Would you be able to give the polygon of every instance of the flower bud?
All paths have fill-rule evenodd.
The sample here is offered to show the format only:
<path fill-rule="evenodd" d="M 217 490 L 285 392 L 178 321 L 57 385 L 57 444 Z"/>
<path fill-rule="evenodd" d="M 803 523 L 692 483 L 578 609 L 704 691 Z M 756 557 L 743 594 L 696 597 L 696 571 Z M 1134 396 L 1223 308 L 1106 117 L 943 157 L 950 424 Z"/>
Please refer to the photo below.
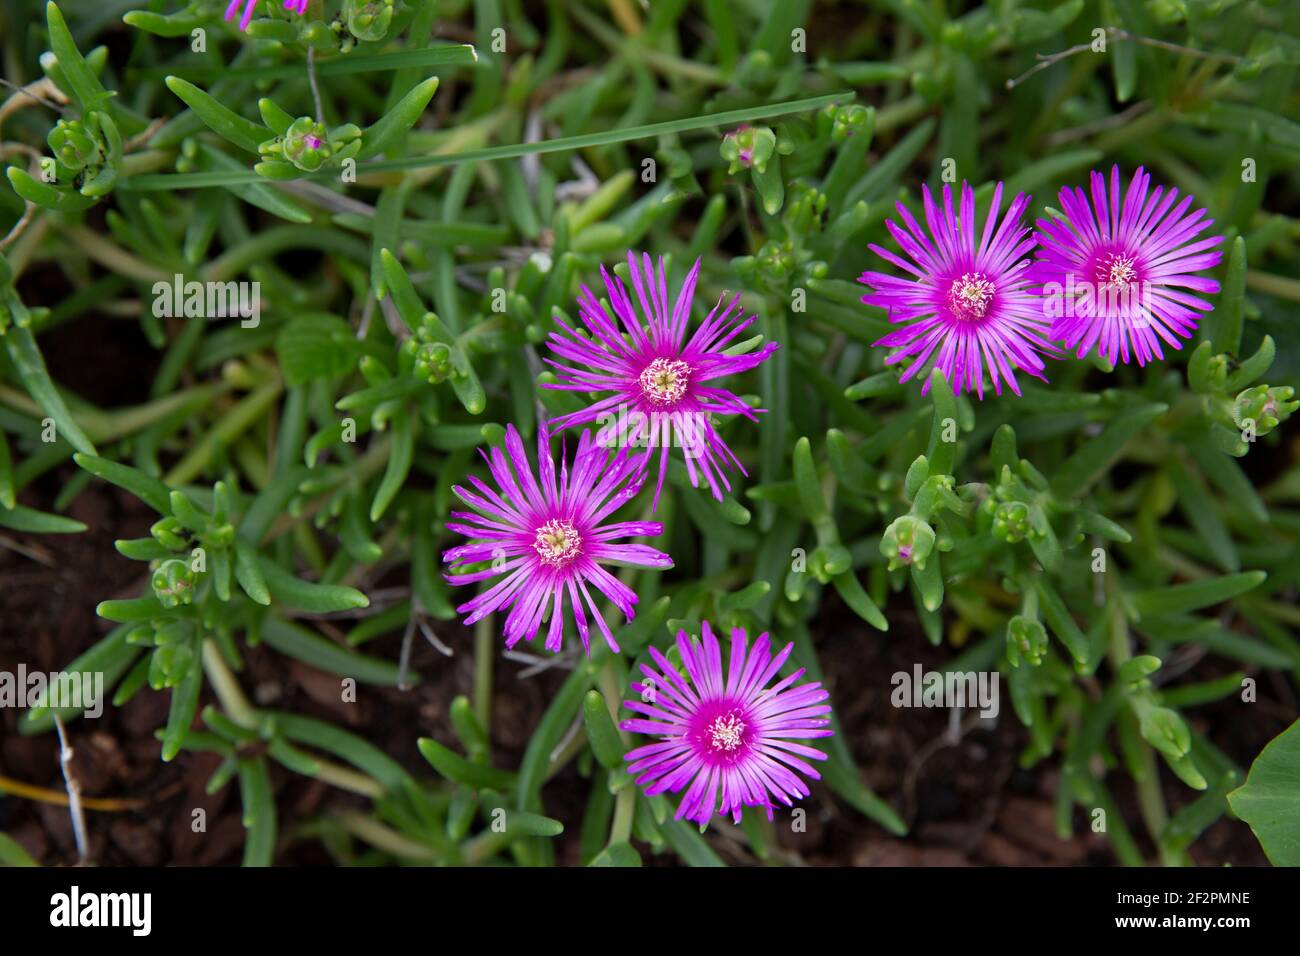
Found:
<path fill-rule="evenodd" d="M 762 172 L 775 151 L 776 139 L 774 132 L 769 128 L 743 125 L 725 135 L 720 148 L 721 157 L 729 162 L 728 172 L 733 175 L 744 168 L 755 168 Z"/>
<path fill-rule="evenodd" d="M 1238 428 L 1247 428 L 1246 422 L 1253 422 L 1254 432 L 1258 437 L 1267 434 L 1288 418 L 1300 406 L 1300 402 L 1292 401 L 1294 390 L 1287 386 L 1270 386 L 1263 384 L 1243 390 L 1234 401 L 1232 412 L 1233 418 Z"/>
<path fill-rule="evenodd" d="M 1032 666 L 1039 666 L 1047 649 L 1048 639 L 1044 625 L 1035 618 L 1016 616 L 1009 621 L 1007 632 L 1007 650 L 1008 658 L 1012 665 L 1018 667 L 1022 658 Z"/>
<path fill-rule="evenodd" d="M 348 31 L 360 41 L 375 41 L 383 39 L 386 35 L 394 14 L 394 0 L 346 0 L 343 9 Z"/>
<path fill-rule="evenodd" d="M 47 141 L 58 162 L 72 171 L 79 171 L 98 162 L 100 158 L 100 149 L 95 137 L 80 120 L 68 120 L 60 119 L 49 135 Z"/>
<path fill-rule="evenodd" d="M 442 342 L 422 342 L 415 347 L 414 373 L 432 384 L 437 384 L 445 380 L 452 370 L 451 361 L 451 352 L 449 346 Z"/>
<path fill-rule="evenodd" d="M 1028 507 L 1024 502 L 1012 501 L 999 503 L 994 510 L 992 530 L 996 536 L 1009 543 L 1019 542 L 1030 532 L 1031 526 Z"/>
<path fill-rule="evenodd" d="M 888 568 L 893 570 L 905 565 L 913 565 L 922 570 L 935 545 L 935 532 L 928 523 L 911 515 L 903 515 L 896 519 L 886 530 L 881 540 L 880 551 L 889 561 Z"/>
<path fill-rule="evenodd" d="M 280 153 L 284 158 L 298 168 L 308 172 L 320 169 L 332 154 L 325 126 L 308 117 L 301 117 L 293 122 L 280 140 L 272 147 L 272 151 Z"/>
<path fill-rule="evenodd" d="M 164 607 L 169 608 L 191 604 L 197 576 L 190 568 L 186 561 L 173 558 L 162 562 L 153 574 L 151 583 L 155 595 Z"/>
<path fill-rule="evenodd" d="M 797 265 L 797 261 L 792 242 L 779 243 L 769 239 L 759 250 L 756 259 L 760 271 L 765 278 L 780 285 L 789 279 Z"/>
<path fill-rule="evenodd" d="M 856 104 L 841 107 L 835 112 L 832 128 L 832 141 L 841 142 L 855 133 L 869 128 L 870 121 L 870 112 L 866 107 Z"/>

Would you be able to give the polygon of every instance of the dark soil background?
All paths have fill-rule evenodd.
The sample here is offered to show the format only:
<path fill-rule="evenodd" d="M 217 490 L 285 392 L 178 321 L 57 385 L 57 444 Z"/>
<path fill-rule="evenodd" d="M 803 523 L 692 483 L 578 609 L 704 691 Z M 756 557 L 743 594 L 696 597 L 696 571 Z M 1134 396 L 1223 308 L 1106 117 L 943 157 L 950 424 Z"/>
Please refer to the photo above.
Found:
<path fill-rule="evenodd" d="M 1006 706 L 996 722 L 978 722 L 954 745 L 947 743 L 948 711 L 895 709 L 889 702 L 891 674 L 917 664 L 936 670 L 951 657 L 950 649 L 930 647 L 904 609 L 891 608 L 891 633 L 877 635 L 828 595 L 814 629 L 834 704 L 868 784 L 899 810 L 912 829 L 898 840 L 815 784 L 805 834 L 778 827 L 787 862 L 829 865 L 1114 865 L 1105 837 L 1092 834 L 1079 810 L 1074 838 L 1062 842 L 1055 833 L 1052 802 L 1058 773 L 1055 758 L 1024 772 L 1017 761 L 1029 738 Z M 70 724 L 75 772 L 85 796 L 121 800 L 121 810 L 87 812 L 92 862 L 102 865 L 236 865 L 244 840 L 237 789 L 232 784 L 211 797 L 203 789 L 218 760 L 214 756 L 185 753 L 164 765 L 154 731 L 166 722 L 167 696 L 145 688 L 126 707 Z M 145 535 L 154 515 L 129 496 L 97 482 L 75 499 L 67 512 L 90 527 L 82 536 L 44 536 L 9 533 L 0 537 L 0 670 L 61 668 L 108 630 L 93 610 L 100 600 L 138 594 L 141 566 L 115 553 L 113 539 Z M 469 631 L 451 625 L 443 635 L 460 652 L 449 659 L 417 640 L 411 664 L 424 680 L 410 692 L 363 687 L 357 704 L 340 703 L 337 678 L 260 648 L 248 650 L 243 683 L 260 705 L 317 716 L 357 732 L 421 775 L 427 769 L 415 746 L 419 736 L 453 740 L 447 707 L 455 695 L 471 693 L 472 677 Z M 51 369 L 62 380 L 76 382 L 85 396 L 112 406 L 137 400 L 152 354 L 133 324 L 95 317 L 56 331 L 43 340 Z M 494 759 L 500 766 L 517 766 L 529 734 L 564 675 L 557 668 L 521 680 L 525 665 L 500 658 L 495 665 Z M 1244 768 L 1287 723 L 1288 707 L 1270 703 L 1289 692 L 1264 680 L 1256 707 L 1207 706 L 1192 711 L 1194 725 Z M 281 824 L 277 864 L 328 864 L 332 861 L 319 842 L 293 833 L 326 809 L 365 801 L 271 765 Z M 73 865 L 76 855 L 67 807 L 0 794 L 0 828 L 45 865 Z M 16 733 L 20 712 L 0 710 L 0 776 L 63 793 L 56 736 L 23 737 Z M 589 785 L 572 765 L 544 788 L 545 811 L 567 826 L 557 843 L 558 863 L 577 863 L 579 826 Z M 1191 848 L 1201 865 L 1267 865 L 1261 849 L 1246 825 L 1224 817 Z M 1153 858 L 1126 774 L 1109 777 L 1124 815 L 1149 858 Z M 25 490 L 23 503 L 46 509 L 75 470 L 68 465 Z M 725 861 L 742 865 L 756 862 L 724 822 L 707 837 Z M 1196 796 L 1161 767 L 1171 814 Z M 1204 679 L 1225 671 L 1224 663 L 1204 656 L 1191 664 L 1187 679 Z M 374 654 L 396 658 L 401 636 L 394 633 L 367 647 Z M 198 806 L 207 810 L 207 833 L 191 832 L 191 813 Z"/>

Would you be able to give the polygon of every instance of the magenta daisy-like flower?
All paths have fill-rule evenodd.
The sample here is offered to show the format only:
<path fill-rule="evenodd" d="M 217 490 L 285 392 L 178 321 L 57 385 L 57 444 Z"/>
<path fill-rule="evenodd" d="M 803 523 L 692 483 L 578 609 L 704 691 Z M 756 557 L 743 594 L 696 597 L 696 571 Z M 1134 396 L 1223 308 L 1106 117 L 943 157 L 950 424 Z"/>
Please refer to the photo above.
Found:
<path fill-rule="evenodd" d="M 878 272 L 864 272 L 858 280 L 872 289 L 861 301 L 886 309 L 891 322 L 902 326 L 872 344 L 897 350 L 886 359 L 886 364 L 907 363 L 902 382 L 924 371 L 923 394 L 929 390 L 928 372 L 937 366 L 944 374 L 955 393 L 973 391 L 983 398 L 985 372 L 1000 396 L 1003 381 L 1019 396 L 1017 371 L 1045 380 L 1042 353 L 1050 353 L 1049 324 L 1028 288 L 1029 260 L 1023 258 L 1034 246 L 1028 230 L 1019 221 L 1031 197 L 1018 193 L 999 223 L 1003 184 L 997 183 L 990 208 L 978 237 L 974 191 L 963 181 L 959 211 L 954 209 L 951 186 L 943 187 L 943 209 L 939 209 L 926 186 L 922 189 L 925 230 L 901 202 L 896 205 L 903 226 L 889 219 L 885 225 L 908 258 L 904 258 L 872 243 L 869 249 L 913 278 L 901 278 Z"/>
<path fill-rule="evenodd" d="M 471 474 L 468 479 L 474 490 L 454 485 L 453 490 L 474 512 L 453 512 L 446 528 L 470 538 L 470 543 L 446 550 L 442 559 L 453 568 L 490 561 L 489 568 L 444 576 L 449 583 L 461 586 L 500 577 L 492 587 L 457 608 L 469 626 L 494 611 L 509 609 L 503 629 L 507 647 L 535 638 L 543 622 L 549 619 L 546 650 L 559 651 L 563 636 L 566 594 L 584 649 L 590 653 L 587 611 L 591 614 L 612 650 L 619 649 L 595 601 L 603 594 L 630 620 L 638 599 L 635 593 L 601 566 L 606 563 L 661 569 L 673 566 L 670 556 L 643 544 L 613 543 L 624 538 L 662 534 L 662 523 L 646 521 L 606 522 L 607 518 L 638 491 L 642 482 L 636 462 L 624 451 L 614 455 L 594 443 L 585 430 L 580 439 L 571 476 L 562 455 L 558 478 L 546 428 L 541 425 L 538 436 L 538 473 L 535 477 L 517 430 L 511 424 L 506 431 L 506 456 L 498 447 L 483 455 L 496 488 Z"/>
<path fill-rule="evenodd" d="M 1161 341 L 1178 350 L 1197 327 L 1198 313 L 1212 311 L 1213 305 L 1193 293 L 1218 293 L 1217 281 L 1193 274 L 1220 263 L 1222 236 L 1195 239 L 1213 223 L 1203 208 L 1187 214 L 1194 197 L 1186 196 L 1175 206 L 1179 190 L 1150 189 L 1151 177 L 1139 166 L 1125 192 L 1121 190 L 1119 167 L 1113 166 L 1108 187 L 1104 175 L 1093 170 L 1090 177 L 1091 204 L 1083 188 L 1063 188 L 1058 195 L 1064 218 L 1037 220 L 1039 248 L 1031 276 L 1038 282 L 1047 314 L 1054 320 L 1051 335 L 1082 358 L 1095 348 L 1111 365 L 1134 358 L 1139 365 L 1163 357 Z"/>
<path fill-rule="evenodd" d="M 240 30 L 247 30 L 259 0 L 231 0 L 224 16 L 226 22 L 233 20 L 241 5 L 243 9 L 239 24 Z M 283 9 L 300 14 L 305 14 L 310 0 L 284 0 Z"/>
<path fill-rule="evenodd" d="M 628 265 L 639 311 L 620 279 L 602 267 L 601 272 L 615 318 L 585 284 L 578 300 L 579 313 L 588 335 L 579 334 L 557 318 L 562 331 L 550 334 L 550 350 L 571 366 L 548 359 L 560 380 L 546 387 L 570 391 L 610 393 L 585 409 L 551 420 L 555 427 L 599 423 L 598 444 L 646 449 L 638 458 L 643 468 L 658 448 L 659 473 L 652 507 L 657 507 L 672 445 L 681 445 L 691 486 L 707 485 L 717 500 L 731 487 L 725 472 L 732 467 L 748 474 L 716 430 L 711 416 L 739 415 L 756 421 L 755 411 L 726 389 L 715 384 L 718 379 L 758 367 L 778 346 L 773 342 L 742 356 L 723 352 L 755 319 L 744 315 L 739 292 L 724 306 L 722 298 L 690 338 L 686 336 L 701 262 L 697 260 L 671 305 L 662 258 L 654 266 L 649 255 L 628 253 Z"/>
<path fill-rule="evenodd" d="M 686 790 L 675 815 L 706 825 L 715 812 L 728 813 L 739 823 L 743 806 L 764 807 L 771 820 L 773 796 L 787 806 L 810 792 L 800 774 L 819 780 L 819 774 L 806 760 L 826 760 L 827 754 L 796 741 L 830 736 L 828 693 L 818 682 L 799 684 L 802 667 L 769 688 L 768 684 L 790 657 L 793 643 L 772 657 L 768 635 L 764 632 L 747 654 L 746 631 L 734 628 L 729 667 L 724 671 L 722 651 L 707 620 L 702 623 L 702 643 L 679 631 L 676 644 L 687 673 L 685 678 L 663 654 L 651 646 L 650 653 L 659 670 L 643 663 L 641 670 L 648 680 L 631 685 L 640 698 L 626 701 L 624 706 L 644 716 L 622 722 L 622 729 L 661 738 L 627 753 L 628 768 L 648 795 Z"/>

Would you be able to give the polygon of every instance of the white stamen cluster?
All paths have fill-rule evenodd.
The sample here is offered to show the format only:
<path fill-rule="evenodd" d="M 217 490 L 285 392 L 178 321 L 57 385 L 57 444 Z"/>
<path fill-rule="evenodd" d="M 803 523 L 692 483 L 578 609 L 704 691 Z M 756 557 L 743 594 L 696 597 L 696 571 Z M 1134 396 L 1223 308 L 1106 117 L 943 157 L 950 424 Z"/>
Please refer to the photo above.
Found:
<path fill-rule="evenodd" d="M 581 548 L 581 538 L 571 522 L 561 519 L 551 519 L 537 529 L 533 546 L 544 564 L 557 568 L 565 566 L 579 555 Z"/>
<path fill-rule="evenodd" d="M 654 405 L 671 405 L 681 400 L 687 392 L 691 367 L 683 361 L 663 358 L 656 358 L 640 373 L 639 380 L 643 395 Z"/>
<path fill-rule="evenodd" d="M 717 717 L 710 725 L 707 731 L 712 749 L 716 751 L 732 752 L 742 745 L 745 724 L 733 710 L 724 715 Z"/>
<path fill-rule="evenodd" d="M 979 272 L 965 273 L 951 284 L 948 296 L 949 305 L 957 317 L 969 321 L 983 318 L 993 297 L 995 290 L 994 284 Z"/>
<path fill-rule="evenodd" d="M 1133 258 L 1111 253 L 1103 264 L 1100 273 L 1101 284 L 1112 286 L 1121 289 L 1125 289 L 1137 279 L 1137 272 Z"/>

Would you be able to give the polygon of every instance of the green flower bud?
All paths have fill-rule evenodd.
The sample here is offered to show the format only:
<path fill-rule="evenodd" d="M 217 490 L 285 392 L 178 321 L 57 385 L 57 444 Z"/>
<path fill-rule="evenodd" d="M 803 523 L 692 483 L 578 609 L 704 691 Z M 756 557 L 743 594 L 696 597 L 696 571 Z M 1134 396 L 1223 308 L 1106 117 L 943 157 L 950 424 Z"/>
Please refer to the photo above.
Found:
<path fill-rule="evenodd" d="M 269 147 L 264 144 L 262 150 L 264 154 L 281 157 L 300 169 L 309 172 L 320 169 L 333 153 L 325 126 L 309 117 L 300 117 L 292 123 L 283 136 L 272 142 Z"/>
<path fill-rule="evenodd" d="M 1048 639 L 1045 628 L 1039 620 L 1023 616 L 1016 616 L 1009 621 L 1007 632 L 1007 650 L 1008 658 L 1012 665 L 1018 667 L 1022 658 L 1032 666 L 1039 666 L 1047 649 Z"/>
<path fill-rule="evenodd" d="M 1232 412 L 1233 418 L 1238 428 L 1245 429 L 1248 422 L 1253 423 L 1254 432 L 1258 437 L 1267 434 L 1288 418 L 1300 406 L 1300 402 L 1292 401 L 1294 389 L 1288 386 L 1270 386 L 1263 384 L 1243 390 L 1234 401 Z"/>
<path fill-rule="evenodd" d="M 1031 530 L 1029 508 L 1024 502 L 1012 501 L 999 503 L 994 510 L 992 528 L 993 533 L 1001 539 L 1009 543 L 1014 543 L 1023 539 Z"/>
<path fill-rule="evenodd" d="M 903 515 L 894 520 L 882 536 L 880 547 L 881 554 L 889 560 L 888 568 L 893 570 L 906 565 L 913 565 L 920 569 L 924 569 L 926 560 L 933 551 L 936 536 L 934 531 L 928 523 L 911 515 Z"/>
<path fill-rule="evenodd" d="M 776 138 L 773 131 L 766 127 L 752 127 L 745 125 L 730 132 L 724 137 L 720 147 L 720 155 L 729 162 L 728 172 L 733 175 L 744 168 L 754 167 L 761 172 L 765 170 L 768 162 L 776 150 Z"/>
<path fill-rule="evenodd" d="M 870 120 L 870 112 L 866 107 L 856 104 L 840 107 L 835 113 L 832 128 L 832 140 L 838 142 L 845 140 L 855 133 L 869 128 Z"/>
<path fill-rule="evenodd" d="M 343 9 L 343 13 L 349 32 L 360 41 L 376 41 L 385 38 L 394 14 L 394 0 L 346 0 Z"/>
<path fill-rule="evenodd" d="M 414 374 L 427 380 L 431 384 L 437 384 L 445 380 L 452 371 L 450 347 L 442 342 L 422 342 L 417 345 L 414 352 Z"/>
<path fill-rule="evenodd" d="M 197 576 L 190 568 L 186 561 L 179 559 L 168 559 L 160 564 L 153 574 L 151 583 L 155 595 L 163 606 L 169 608 L 191 604 Z"/>
<path fill-rule="evenodd" d="M 47 141 L 58 162 L 72 171 L 79 171 L 89 166 L 97 164 L 101 157 L 101 151 L 95 135 L 79 120 L 68 120 L 60 119 L 50 133 Z"/>
<path fill-rule="evenodd" d="M 767 279 L 778 284 L 786 282 L 798 265 L 792 242 L 779 243 L 770 239 L 760 249 L 756 258 L 759 269 Z"/>

